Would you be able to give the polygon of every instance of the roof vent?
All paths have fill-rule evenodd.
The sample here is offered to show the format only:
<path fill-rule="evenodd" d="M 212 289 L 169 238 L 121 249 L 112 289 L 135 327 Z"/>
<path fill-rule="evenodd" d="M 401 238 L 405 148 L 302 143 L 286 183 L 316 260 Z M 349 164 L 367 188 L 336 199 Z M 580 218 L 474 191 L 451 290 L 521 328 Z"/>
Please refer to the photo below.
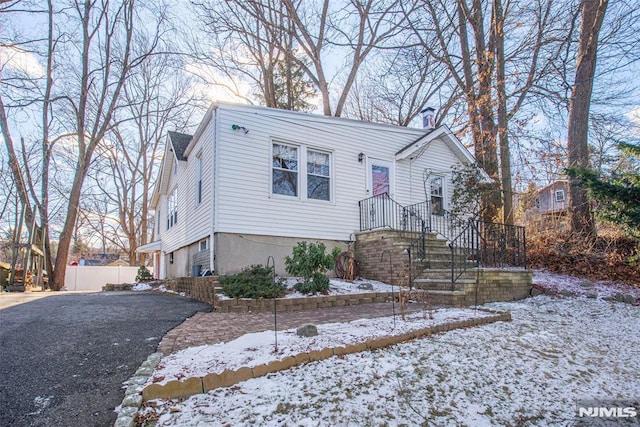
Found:
<path fill-rule="evenodd" d="M 422 116 L 423 128 L 429 130 L 431 130 L 435 128 L 435 109 L 430 107 L 427 107 L 421 111 Z"/>

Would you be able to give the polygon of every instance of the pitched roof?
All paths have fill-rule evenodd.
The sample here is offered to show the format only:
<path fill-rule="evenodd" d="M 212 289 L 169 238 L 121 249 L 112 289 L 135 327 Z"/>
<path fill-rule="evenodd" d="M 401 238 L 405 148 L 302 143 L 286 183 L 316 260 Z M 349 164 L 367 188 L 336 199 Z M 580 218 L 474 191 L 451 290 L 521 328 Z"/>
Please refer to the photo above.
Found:
<path fill-rule="evenodd" d="M 184 155 L 186 149 L 192 139 L 192 135 L 190 135 L 172 131 L 168 131 L 168 135 L 172 145 L 172 147 L 177 159 L 181 161 L 186 161 L 187 159 Z"/>

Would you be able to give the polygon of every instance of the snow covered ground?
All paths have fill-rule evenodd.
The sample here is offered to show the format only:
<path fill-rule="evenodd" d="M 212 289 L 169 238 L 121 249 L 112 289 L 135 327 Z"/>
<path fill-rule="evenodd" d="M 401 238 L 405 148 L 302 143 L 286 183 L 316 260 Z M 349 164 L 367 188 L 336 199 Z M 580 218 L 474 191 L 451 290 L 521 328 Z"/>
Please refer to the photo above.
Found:
<path fill-rule="evenodd" d="M 457 425 L 480 426 L 507 425 L 572 425 L 577 399 L 590 398 L 640 400 L 640 307 L 602 300 L 608 293 L 598 290 L 598 297 L 560 297 L 540 296 L 519 302 L 486 304 L 487 308 L 511 311 L 513 321 L 448 332 L 373 352 L 365 352 L 313 363 L 196 396 L 183 401 L 156 401 L 142 410 L 149 419 L 157 419 L 157 426 L 260 425 L 332 426 L 393 425 Z M 591 289 L 562 276 L 536 273 L 535 282 L 543 286 L 556 286 L 556 290 Z M 357 332 L 358 324 L 344 324 L 343 329 Z M 265 339 L 256 344 L 272 346 L 272 341 Z M 631 289 L 621 288 L 617 292 L 636 292 Z"/>
<path fill-rule="evenodd" d="M 163 358 L 148 383 L 164 384 L 168 381 L 188 377 L 203 377 L 209 373 L 220 373 L 227 369 L 232 370 L 245 366 L 253 367 L 309 351 L 361 343 L 375 338 L 400 334 L 411 331 L 427 328 L 434 325 L 490 316 L 495 313 L 470 309 L 440 309 L 427 312 L 416 312 L 407 314 L 403 320 L 398 312 L 395 323 L 393 317 L 362 319 L 347 323 L 334 323 L 317 325 L 318 335 L 311 337 L 299 337 L 293 329 L 278 332 L 278 349 L 275 353 L 275 337 L 273 331 L 250 333 L 232 341 L 225 343 L 192 347 L 174 353 Z"/>

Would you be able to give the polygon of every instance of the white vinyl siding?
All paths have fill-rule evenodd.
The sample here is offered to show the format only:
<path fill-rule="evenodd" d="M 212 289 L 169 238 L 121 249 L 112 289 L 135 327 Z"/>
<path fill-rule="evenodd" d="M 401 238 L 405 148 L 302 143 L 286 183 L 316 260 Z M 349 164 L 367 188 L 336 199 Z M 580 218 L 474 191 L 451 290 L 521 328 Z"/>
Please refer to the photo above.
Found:
<path fill-rule="evenodd" d="M 222 105 L 218 109 L 219 119 L 218 186 L 216 232 L 263 235 L 316 239 L 348 240 L 359 228 L 359 212 L 358 201 L 367 198 L 367 162 L 357 160 L 361 152 L 366 156 L 393 162 L 395 153 L 424 134 L 423 130 L 378 125 L 362 124 L 347 120 L 331 119 L 316 115 L 285 112 L 273 110 Z M 272 192 L 273 163 L 272 158 L 273 143 L 283 144 L 298 147 L 299 171 L 298 197 L 285 197 Z M 302 181 L 308 178 L 306 158 L 309 151 L 330 154 L 329 181 L 331 201 L 309 199 L 307 184 Z M 235 132 L 231 129 L 232 124 L 239 124 L 250 130 L 247 134 Z"/>
<path fill-rule="evenodd" d="M 443 178 L 443 206 L 446 211 L 450 204 L 453 188 L 451 183 L 452 177 L 451 169 L 456 164 L 462 162 L 451 151 L 441 139 L 433 140 L 424 152 L 418 154 L 411 159 L 409 158 L 396 162 L 396 200 L 400 203 L 406 205 L 422 202 L 431 198 L 431 188 L 430 177 L 437 176 Z"/>
<path fill-rule="evenodd" d="M 379 161 L 391 165 L 390 190 L 394 199 L 405 205 L 426 200 L 423 172 L 427 169 L 444 176 L 445 206 L 451 192 L 450 167 L 460 161 L 442 140 L 436 139 L 414 159 L 394 160 L 397 152 L 426 134 L 423 130 L 371 124 L 342 119 L 255 107 L 220 104 L 214 112 L 214 117 L 201 127 L 199 136 L 192 142 L 186 162 L 180 162 L 177 176 L 171 176 L 166 188 L 178 187 L 179 222 L 162 235 L 163 251 L 168 253 L 201 241 L 216 232 L 237 234 L 247 239 L 252 235 L 292 237 L 302 239 L 323 239 L 347 241 L 359 230 L 359 201 L 370 196 L 369 161 Z M 273 191 L 274 170 L 293 171 L 274 164 L 274 143 L 295 148 L 297 163 L 295 196 L 279 194 Z M 197 188 L 198 167 L 196 153 L 201 153 L 202 199 L 198 205 Z M 232 130 L 233 124 L 247 128 L 247 133 Z M 322 184 L 322 192 L 313 191 L 313 183 Z"/>
<path fill-rule="evenodd" d="M 195 145 L 187 157 L 187 161 L 180 161 L 178 167 L 178 175 L 171 177 L 168 188 L 175 186 L 178 190 L 177 200 L 178 206 L 178 220 L 176 225 L 162 235 L 163 251 L 169 253 L 197 242 L 210 236 L 212 232 L 213 222 L 213 201 L 214 169 L 214 123 L 212 119 L 206 126 L 197 141 L 192 141 Z M 197 180 L 199 172 L 201 174 L 202 188 L 200 201 L 198 204 L 198 191 Z M 199 165 L 198 154 L 201 161 Z"/>

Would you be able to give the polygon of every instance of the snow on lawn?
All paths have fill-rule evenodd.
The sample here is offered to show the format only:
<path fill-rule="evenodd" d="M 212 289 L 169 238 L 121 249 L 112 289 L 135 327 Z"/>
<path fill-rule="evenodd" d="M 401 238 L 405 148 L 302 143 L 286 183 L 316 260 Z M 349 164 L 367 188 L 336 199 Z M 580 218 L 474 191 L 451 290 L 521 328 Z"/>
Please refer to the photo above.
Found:
<path fill-rule="evenodd" d="M 640 301 L 640 287 L 635 287 L 614 282 L 597 281 L 595 282 L 587 279 L 557 274 L 541 270 L 534 270 L 533 285 L 537 285 L 554 292 L 574 295 L 605 298 L 612 298 L 621 295 L 628 295 Z"/>
<path fill-rule="evenodd" d="M 157 408 L 147 407 L 147 415 L 155 411 L 160 415 L 157 426 L 262 425 L 330 426 L 335 425 L 466 425 L 470 426 L 571 424 L 578 398 L 640 398 L 638 356 L 640 352 L 640 307 L 598 299 L 539 296 L 519 302 L 487 304 L 488 308 L 512 311 L 513 321 L 457 330 L 371 352 L 365 352 L 332 358 L 192 397 L 184 401 L 157 401 Z"/>
<path fill-rule="evenodd" d="M 133 291 L 146 291 L 153 290 L 153 287 L 150 285 L 146 283 L 137 283 L 133 285 L 131 289 Z"/>
<path fill-rule="evenodd" d="M 247 334 L 230 342 L 186 348 L 163 358 L 148 382 L 163 384 L 169 381 L 186 377 L 202 377 L 209 373 L 220 373 L 227 369 L 237 369 L 244 366 L 251 367 L 282 359 L 287 356 L 294 356 L 300 353 L 364 342 L 374 338 L 405 333 L 439 324 L 489 316 L 495 313 L 469 309 L 430 310 L 432 319 L 430 319 L 427 312 L 416 312 L 407 314 L 404 320 L 397 314 L 395 328 L 392 317 L 356 320 L 348 323 L 317 324 L 318 335 L 313 337 L 298 337 L 295 328 L 278 332 L 278 352 L 275 354 L 274 341 L 274 331 Z"/>

